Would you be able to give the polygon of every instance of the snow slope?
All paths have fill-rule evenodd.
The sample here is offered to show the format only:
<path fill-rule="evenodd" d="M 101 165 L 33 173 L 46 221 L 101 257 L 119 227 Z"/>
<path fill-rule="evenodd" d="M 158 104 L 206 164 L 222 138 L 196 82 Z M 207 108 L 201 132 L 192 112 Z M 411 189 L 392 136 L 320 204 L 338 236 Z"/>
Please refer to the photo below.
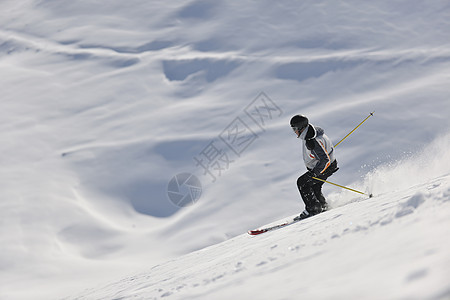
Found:
<path fill-rule="evenodd" d="M 449 233 L 450 185 L 450 174 L 423 184 L 369 199 L 351 203 L 282 229 L 257 236 L 241 235 L 226 241 L 155 266 L 146 272 L 127 277 L 103 287 L 87 291 L 74 299 L 254 299 L 450 299 L 449 258 L 450 243 L 446 237 Z"/>
<path fill-rule="evenodd" d="M 450 232 L 450 162 L 447 149 L 450 145 L 450 135 L 428 146 L 423 152 L 399 161 L 394 165 L 381 165 L 366 176 L 364 185 L 374 189 L 380 193 L 371 198 L 361 198 L 348 201 L 349 197 L 345 192 L 332 195 L 334 209 L 284 228 L 256 236 L 243 234 L 226 241 L 157 265 L 144 272 L 129 276 L 105 286 L 88 290 L 72 299 L 243 299 L 332 299 L 450 299 L 450 256 L 450 243 L 446 237 Z M 437 155 L 431 160 L 430 153 Z"/>
<path fill-rule="evenodd" d="M 0 170 L 0 299 L 48 299 L 73 295 L 89 286 L 110 282 L 141 270 L 145 275 L 150 267 L 226 240 L 210 249 L 229 249 L 234 241 L 248 239 L 239 235 L 251 228 L 297 213 L 303 209 L 294 181 L 304 171 L 299 144 L 288 125 L 291 115 L 304 112 L 314 124 L 322 126 L 333 141 L 338 141 L 374 109 L 376 115 L 335 150 L 341 170 L 332 177 L 333 181 L 376 194 L 374 200 L 357 202 L 361 197 L 327 185 L 324 191 L 335 210 L 283 231 L 287 234 L 339 214 L 347 221 L 356 211 L 370 215 L 374 223 L 388 214 L 368 203 L 387 203 L 387 194 L 393 194 L 392 213 L 396 214 L 409 201 L 421 203 L 411 214 L 374 227 L 360 219 L 356 220 L 369 229 L 348 235 L 335 231 L 342 237 L 305 251 L 334 249 L 352 249 L 347 240 L 362 235 L 369 237 L 366 247 L 394 232 L 401 237 L 404 230 L 409 236 L 394 242 L 408 244 L 412 231 L 402 223 L 424 210 L 415 225 L 441 232 L 446 216 L 448 172 L 450 68 L 450 8 L 447 1 L 380 1 L 364 3 L 353 1 L 326 2 L 254 1 L 132 1 L 5 0 L 0 2 L 0 156 L 3 164 Z M 407 297 L 416 286 L 423 288 L 428 280 L 436 281 L 424 297 L 445 296 L 445 283 L 439 282 L 439 267 L 449 267 L 445 242 L 427 266 L 419 266 L 411 289 L 398 289 L 397 298 Z M 167 195 L 168 181 L 181 172 L 193 173 L 202 181 L 202 196 L 196 204 L 182 209 L 170 203 Z M 221 146 L 232 162 L 214 180 L 193 161 L 212 142 Z M 220 139 L 237 119 L 250 127 L 256 139 L 238 155 L 226 147 Z M 263 91 L 278 108 L 262 127 L 245 112 Z M 183 256 L 163 267 L 169 270 L 188 265 Z M 398 277 L 409 273 L 409 262 L 398 262 Z M 403 247 L 392 242 L 386 252 L 394 258 Z M 268 247 L 276 245 L 280 254 L 287 250 L 282 243 L 274 241 Z M 436 223 L 427 215 L 434 211 L 443 221 Z M 163 286 L 164 294 L 168 292 L 175 294 L 171 286 Z M 206 287 L 192 293 L 213 293 Z M 305 232 L 312 244 L 321 242 Z M 263 252 L 254 259 L 268 260 Z M 313 271 L 312 265 L 303 266 L 304 271 Z M 428 251 L 413 244 L 415 251 Z M 358 258 L 369 263 L 368 255 Z M 435 244 L 437 238 L 427 235 Z M 206 279 L 216 277 L 205 273 Z"/>

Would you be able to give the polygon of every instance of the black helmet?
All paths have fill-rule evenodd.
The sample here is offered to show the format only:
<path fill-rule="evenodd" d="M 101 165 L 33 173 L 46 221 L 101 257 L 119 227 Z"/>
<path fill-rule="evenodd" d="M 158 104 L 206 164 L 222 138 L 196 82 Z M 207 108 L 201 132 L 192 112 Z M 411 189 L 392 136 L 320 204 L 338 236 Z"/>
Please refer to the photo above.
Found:
<path fill-rule="evenodd" d="M 308 126 L 309 122 L 308 118 L 306 116 L 302 115 L 296 115 L 292 117 L 290 121 L 290 124 L 294 131 L 298 131 L 300 132 Z"/>

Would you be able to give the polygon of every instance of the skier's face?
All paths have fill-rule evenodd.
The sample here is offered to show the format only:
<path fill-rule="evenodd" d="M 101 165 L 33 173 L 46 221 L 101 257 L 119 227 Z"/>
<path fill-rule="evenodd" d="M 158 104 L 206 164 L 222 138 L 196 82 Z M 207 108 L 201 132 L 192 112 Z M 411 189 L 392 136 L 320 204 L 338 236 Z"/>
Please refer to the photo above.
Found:
<path fill-rule="evenodd" d="M 301 130 L 297 127 L 292 127 L 292 128 L 294 132 L 297 136 L 297 138 L 300 136 L 301 132 Z"/>

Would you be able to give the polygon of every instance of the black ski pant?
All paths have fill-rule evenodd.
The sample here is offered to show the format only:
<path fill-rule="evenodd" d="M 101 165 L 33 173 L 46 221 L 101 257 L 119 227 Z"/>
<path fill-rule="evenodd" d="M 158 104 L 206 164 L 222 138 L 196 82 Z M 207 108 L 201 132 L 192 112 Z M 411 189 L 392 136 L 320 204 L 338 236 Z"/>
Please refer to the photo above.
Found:
<path fill-rule="evenodd" d="M 297 183 L 298 188 L 306 209 L 310 214 L 316 214 L 322 212 L 322 207 L 326 206 L 326 200 L 322 192 L 322 187 L 324 182 L 311 178 L 316 177 L 325 180 L 338 170 L 336 159 L 323 174 L 316 176 L 310 171 L 307 172 L 298 178 Z"/>

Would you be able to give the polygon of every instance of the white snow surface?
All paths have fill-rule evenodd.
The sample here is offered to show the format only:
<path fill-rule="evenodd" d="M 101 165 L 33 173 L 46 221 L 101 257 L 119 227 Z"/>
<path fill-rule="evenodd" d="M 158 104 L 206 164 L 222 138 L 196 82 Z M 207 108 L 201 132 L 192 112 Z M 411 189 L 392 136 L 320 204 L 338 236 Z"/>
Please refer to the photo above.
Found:
<path fill-rule="evenodd" d="M 450 299 L 450 38 L 450 3 L 446 1 L 249 1 L 209 1 L 205 0 L 143 1 L 0 0 L 0 199 L 0 299 L 353 299 Z M 329 180 L 374 195 L 373 199 L 326 184 L 323 191 L 333 209 L 312 218 L 260 236 L 247 236 L 247 230 L 281 222 L 304 210 L 295 182 L 304 171 L 300 144 L 289 126 L 289 118 L 302 112 L 336 143 L 374 110 L 375 114 L 335 149 L 340 169 Z M 184 172 L 195 174 L 203 184 L 200 200 L 182 209 L 169 202 L 167 191 L 170 178 Z M 194 161 L 213 144 L 222 149 L 221 171 L 211 168 L 215 180 Z M 245 147 L 230 149 L 221 137 L 231 142 L 236 124 L 244 124 L 254 140 Z M 259 116 L 245 114 L 263 99 L 272 106 L 269 112 L 262 107 Z M 246 145 L 249 139 L 242 139 L 233 146 Z"/>

